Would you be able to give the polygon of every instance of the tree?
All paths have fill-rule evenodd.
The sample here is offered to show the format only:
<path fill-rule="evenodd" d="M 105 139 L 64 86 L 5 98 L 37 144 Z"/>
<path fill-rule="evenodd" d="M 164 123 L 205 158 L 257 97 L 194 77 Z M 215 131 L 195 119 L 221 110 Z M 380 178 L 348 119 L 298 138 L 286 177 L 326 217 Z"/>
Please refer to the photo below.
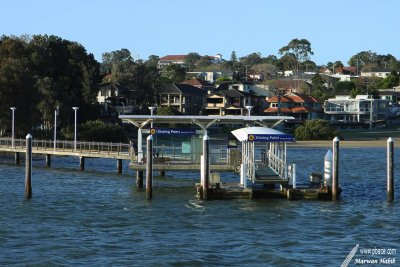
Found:
<path fill-rule="evenodd" d="M 154 55 L 150 55 L 148 58 L 148 59 L 145 63 L 147 67 L 157 67 L 159 60 L 159 56 Z"/>
<path fill-rule="evenodd" d="M 208 56 L 203 56 L 203 58 L 202 56 L 198 62 L 197 67 L 197 69 L 205 68 L 211 65 L 212 63 L 212 61 L 210 57 Z"/>
<path fill-rule="evenodd" d="M 325 87 L 325 83 L 322 78 L 320 74 L 317 73 L 312 79 L 311 95 L 318 99 L 324 100 L 327 99 L 327 94 L 328 96 L 326 85 Z"/>
<path fill-rule="evenodd" d="M 252 53 L 244 57 L 242 57 L 240 58 L 240 62 L 244 65 L 248 65 L 252 66 L 258 64 L 262 62 L 261 55 L 261 53 L 259 52 L 255 53 Z"/>
<path fill-rule="evenodd" d="M 291 70 L 295 72 L 297 69 L 297 63 L 295 55 L 291 53 L 286 53 L 285 55 L 280 58 L 278 64 L 277 63 L 278 68 L 282 70 L 282 71 L 287 70 Z"/>
<path fill-rule="evenodd" d="M 123 49 L 113 51 L 108 53 L 108 52 L 102 54 L 102 70 L 105 72 L 102 74 L 115 73 L 125 73 L 133 61 L 130 51 L 128 49 L 122 48 Z"/>
<path fill-rule="evenodd" d="M 316 63 L 310 60 L 305 60 L 304 62 L 300 63 L 300 68 L 303 70 L 309 71 L 316 70 L 317 68 L 317 67 Z"/>
<path fill-rule="evenodd" d="M 25 136 L 30 128 L 39 120 L 40 116 L 36 108 L 36 104 L 38 100 L 38 94 L 35 85 L 34 74 L 32 71 L 32 64 L 29 57 L 30 57 L 29 49 L 23 41 L 17 38 L 3 36 L 0 42 L 0 133 L 3 134 L 6 130 L 11 128 L 11 119 L 12 119 L 10 107 L 17 107 L 15 114 L 15 131 L 16 135 Z"/>
<path fill-rule="evenodd" d="M 311 48 L 311 44 L 308 40 L 304 39 L 298 40 L 297 38 L 292 40 L 291 40 L 288 45 L 283 47 L 279 50 L 279 54 L 282 55 L 290 54 L 294 55 L 296 64 L 297 73 L 298 73 L 299 65 L 300 63 L 305 61 L 309 59 L 310 55 L 311 55 L 315 54 L 313 53 Z"/>
<path fill-rule="evenodd" d="M 335 136 L 339 136 L 340 134 L 339 132 L 334 130 L 330 125 L 329 122 L 321 119 L 315 119 L 307 121 L 306 122 L 304 126 L 300 126 L 295 129 L 295 138 L 299 140 L 330 140 L 334 138 Z"/>
<path fill-rule="evenodd" d="M 230 61 L 233 63 L 237 62 L 237 56 L 235 51 L 232 51 Z"/>
<path fill-rule="evenodd" d="M 265 77 L 271 76 L 275 74 L 277 69 L 275 65 L 264 63 L 265 64 L 261 64 L 263 63 L 255 65 L 251 68 L 251 71 L 257 74 L 260 74 L 264 76 Z"/>
<path fill-rule="evenodd" d="M 186 72 L 184 68 L 177 64 L 168 64 L 170 65 L 166 66 L 166 72 L 164 75 L 168 78 L 174 83 L 178 83 L 184 81 L 186 77 Z"/>
<path fill-rule="evenodd" d="M 394 87 L 398 85 L 400 85 L 400 79 L 398 75 L 389 75 L 389 76 L 382 80 L 378 81 L 376 85 L 375 86 L 376 89 L 389 89 Z"/>
<path fill-rule="evenodd" d="M 183 114 L 179 112 L 176 108 L 170 106 L 166 106 L 164 107 L 157 107 L 156 112 L 157 115 L 181 115 Z"/>
<path fill-rule="evenodd" d="M 190 71 L 195 69 L 196 68 L 196 64 L 200 59 L 201 58 L 199 54 L 194 52 L 192 52 L 190 53 L 184 57 L 184 61 L 188 70 Z"/>
<path fill-rule="evenodd" d="M 340 81 L 336 83 L 334 87 L 334 93 L 335 95 L 340 92 L 350 92 L 351 90 L 356 88 L 356 86 L 354 82 L 352 81 Z"/>
<path fill-rule="evenodd" d="M 333 66 L 335 69 L 339 67 L 343 67 L 344 66 L 342 62 L 340 61 L 335 61 L 335 64 L 334 62 Z"/>
<path fill-rule="evenodd" d="M 264 63 L 274 65 L 276 66 L 278 64 L 278 60 L 279 61 L 275 55 L 269 55 L 268 57 L 264 58 L 262 58 L 262 63 Z"/>

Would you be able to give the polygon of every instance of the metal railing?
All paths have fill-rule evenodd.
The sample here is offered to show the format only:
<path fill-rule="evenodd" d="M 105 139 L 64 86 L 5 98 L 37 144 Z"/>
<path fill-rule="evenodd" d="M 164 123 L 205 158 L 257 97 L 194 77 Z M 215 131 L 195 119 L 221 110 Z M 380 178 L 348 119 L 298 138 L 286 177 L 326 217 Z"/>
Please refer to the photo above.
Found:
<path fill-rule="evenodd" d="M 40 151 L 73 152 L 85 153 L 94 154 L 106 154 L 129 155 L 130 151 L 130 145 L 122 143 L 100 142 L 96 142 L 76 141 L 76 151 L 75 148 L 75 141 L 60 140 L 56 141 L 56 150 L 54 147 L 54 140 L 38 140 L 32 139 L 32 150 Z M 26 139 L 14 139 L 14 146 L 12 146 L 12 139 L 8 138 L 0 138 L 0 147 L 6 147 L 11 149 L 24 149 L 26 145 Z"/>
<path fill-rule="evenodd" d="M 276 155 L 271 151 L 268 151 L 267 156 L 268 154 L 268 166 L 277 173 L 280 177 L 285 179 L 286 181 L 288 178 L 288 164 L 282 159 Z"/>

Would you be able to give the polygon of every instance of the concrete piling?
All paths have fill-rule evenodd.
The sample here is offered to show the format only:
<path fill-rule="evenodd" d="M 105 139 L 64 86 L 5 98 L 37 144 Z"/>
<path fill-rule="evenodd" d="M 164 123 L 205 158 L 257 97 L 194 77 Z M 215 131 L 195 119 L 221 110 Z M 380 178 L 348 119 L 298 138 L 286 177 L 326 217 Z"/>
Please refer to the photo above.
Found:
<path fill-rule="evenodd" d="M 143 171 L 137 171 L 136 174 L 136 184 L 137 188 L 142 188 L 143 186 Z"/>
<path fill-rule="evenodd" d="M 50 167 L 51 165 L 51 155 L 50 154 L 46 154 L 46 167 Z"/>
<path fill-rule="evenodd" d="M 394 141 L 392 137 L 389 137 L 387 141 L 387 197 L 389 202 L 395 201 L 394 200 Z"/>
<path fill-rule="evenodd" d="M 84 171 L 85 165 L 85 158 L 84 157 L 80 157 L 80 162 L 79 167 L 81 171 Z"/>
<path fill-rule="evenodd" d="M 152 199 L 152 189 L 153 169 L 153 136 L 151 135 L 150 134 L 147 138 L 147 146 L 146 165 L 146 199 Z"/>
<path fill-rule="evenodd" d="M 122 159 L 117 159 L 117 173 L 120 173 L 118 174 L 122 173 Z"/>
<path fill-rule="evenodd" d="M 26 158 L 25 162 L 26 168 L 25 189 L 26 193 L 25 197 L 27 198 L 31 198 L 32 196 L 32 187 L 31 183 L 32 169 L 32 135 L 30 134 L 29 133 L 26 137 Z"/>
<path fill-rule="evenodd" d="M 19 152 L 15 152 L 15 164 L 18 165 L 20 164 L 20 153 Z"/>
<path fill-rule="evenodd" d="M 203 173 L 204 175 L 202 187 L 203 189 L 203 200 L 208 200 L 208 193 L 210 174 L 210 169 L 209 150 L 210 152 L 209 143 L 209 136 L 206 134 L 203 138 L 203 158 L 204 162 L 203 167 Z"/>
<path fill-rule="evenodd" d="M 339 138 L 337 137 L 336 136 L 333 140 L 333 158 L 332 163 L 333 167 L 332 178 L 332 200 L 334 201 L 338 200 L 339 194 Z"/>

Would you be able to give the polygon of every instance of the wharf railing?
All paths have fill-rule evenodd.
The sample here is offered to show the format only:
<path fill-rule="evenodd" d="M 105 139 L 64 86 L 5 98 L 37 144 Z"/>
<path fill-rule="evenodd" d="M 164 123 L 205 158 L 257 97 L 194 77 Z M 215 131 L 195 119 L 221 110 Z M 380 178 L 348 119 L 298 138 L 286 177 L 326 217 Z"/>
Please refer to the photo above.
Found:
<path fill-rule="evenodd" d="M 54 147 L 54 140 L 37 140 L 33 139 L 32 142 L 32 151 L 65 152 L 78 153 L 118 155 L 124 155 L 129 156 L 130 150 L 130 145 L 123 143 L 101 142 L 97 142 L 77 141 L 75 150 L 75 141 L 59 140 L 56 141 L 56 147 Z M 0 147 L 6 148 L 12 151 L 12 150 L 25 149 L 26 143 L 26 139 L 14 139 L 14 147 L 12 144 L 12 139 L 8 138 L 0 138 Z"/>

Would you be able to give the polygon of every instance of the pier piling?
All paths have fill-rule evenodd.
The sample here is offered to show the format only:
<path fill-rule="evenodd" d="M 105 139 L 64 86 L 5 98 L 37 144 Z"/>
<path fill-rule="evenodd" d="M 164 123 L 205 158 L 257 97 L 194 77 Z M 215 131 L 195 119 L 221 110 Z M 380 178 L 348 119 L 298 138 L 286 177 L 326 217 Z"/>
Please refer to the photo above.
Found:
<path fill-rule="evenodd" d="M 51 155 L 50 154 L 46 154 L 46 167 L 50 167 L 51 165 Z"/>
<path fill-rule="evenodd" d="M 152 199 L 152 189 L 153 169 L 153 136 L 151 135 L 147 137 L 147 146 L 146 165 L 146 199 Z"/>
<path fill-rule="evenodd" d="M 389 137 L 387 141 L 387 193 L 388 201 L 390 202 L 394 201 L 394 141 L 392 137 Z"/>
<path fill-rule="evenodd" d="M 142 188 L 143 186 L 143 171 L 137 171 L 136 174 L 136 184 L 137 188 Z"/>
<path fill-rule="evenodd" d="M 117 173 L 120 173 L 118 174 L 122 173 L 122 159 L 117 159 Z"/>
<path fill-rule="evenodd" d="M 203 190 L 203 200 L 208 200 L 208 192 L 210 175 L 210 171 L 209 148 L 209 136 L 206 134 L 203 138 L 203 158 L 204 162 L 203 167 L 204 168 L 203 171 L 204 177 L 202 186 Z"/>
<path fill-rule="evenodd" d="M 32 196 L 32 187 L 31 183 L 32 167 L 32 135 L 30 134 L 29 133 L 26 137 L 26 158 L 25 162 L 26 168 L 26 175 L 25 184 L 26 198 L 31 198 Z"/>
<path fill-rule="evenodd" d="M 84 171 L 85 165 L 85 158 L 84 157 L 80 157 L 80 162 L 79 166 L 81 171 Z"/>
<path fill-rule="evenodd" d="M 159 174 L 160 176 L 165 177 L 165 171 L 160 171 Z"/>
<path fill-rule="evenodd" d="M 332 200 L 334 201 L 338 200 L 339 192 L 339 138 L 337 137 L 336 136 L 333 140 L 333 157 L 332 164 L 333 162 L 332 185 Z"/>
<path fill-rule="evenodd" d="M 20 164 L 20 153 L 19 152 L 15 152 L 15 164 L 18 165 Z"/>

